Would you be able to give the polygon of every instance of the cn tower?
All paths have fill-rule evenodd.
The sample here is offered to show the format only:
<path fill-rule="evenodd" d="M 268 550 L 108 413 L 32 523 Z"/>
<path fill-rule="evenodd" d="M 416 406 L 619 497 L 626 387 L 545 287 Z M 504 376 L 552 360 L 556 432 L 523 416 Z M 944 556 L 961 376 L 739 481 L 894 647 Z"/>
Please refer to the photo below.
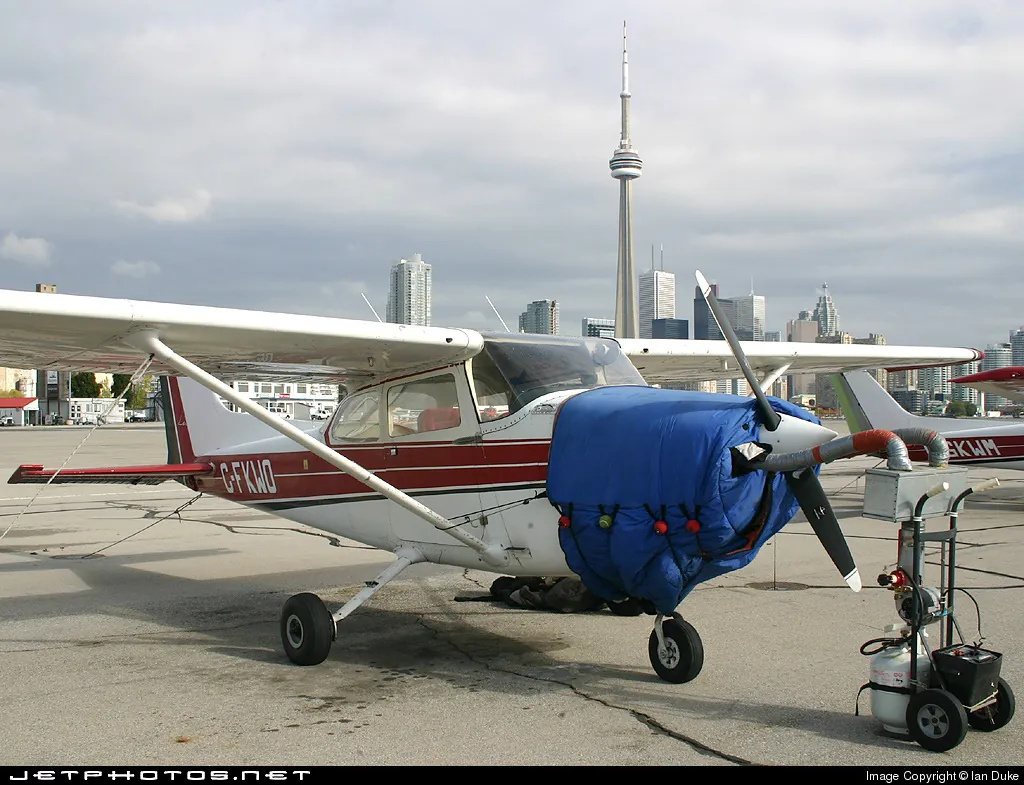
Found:
<path fill-rule="evenodd" d="M 621 108 L 621 136 L 619 145 L 609 162 L 612 177 L 618 180 L 620 189 L 619 213 L 617 279 L 615 314 L 615 338 L 639 338 L 638 303 L 636 276 L 633 255 L 632 220 L 632 181 L 641 175 L 642 161 L 630 143 L 629 114 L 628 60 L 626 48 L 626 25 L 624 21 L 623 38 Z"/>

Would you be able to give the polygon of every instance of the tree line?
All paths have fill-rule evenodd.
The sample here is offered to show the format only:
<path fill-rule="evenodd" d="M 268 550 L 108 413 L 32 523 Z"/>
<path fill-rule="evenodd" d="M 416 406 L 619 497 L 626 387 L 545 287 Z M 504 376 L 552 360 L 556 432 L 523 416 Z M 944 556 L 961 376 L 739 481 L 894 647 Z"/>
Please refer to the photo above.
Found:
<path fill-rule="evenodd" d="M 83 372 L 72 374 L 71 379 L 71 397 L 78 398 L 115 398 L 128 388 L 131 380 L 131 374 L 113 374 L 112 383 L 109 387 L 105 384 L 98 382 L 94 373 Z M 152 382 L 152 376 L 146 375 L 138 383 L 131 385 L 124 397 L 126 409 L 143 409 L 147 407 L 149 389 Z"/>

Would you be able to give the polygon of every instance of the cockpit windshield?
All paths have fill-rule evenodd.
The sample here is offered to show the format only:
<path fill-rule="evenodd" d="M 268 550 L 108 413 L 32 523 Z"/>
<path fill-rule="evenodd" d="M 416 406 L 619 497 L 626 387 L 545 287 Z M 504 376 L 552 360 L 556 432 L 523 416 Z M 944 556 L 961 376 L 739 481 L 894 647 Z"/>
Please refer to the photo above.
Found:
<path fill-rule="evenodd" d="M 472 360 L 472 374 L 479 403 L 499 416 L 515 412 L 537 397 L 559 390 L 582 389 L 608 385 L 646 385 L 645 381 L 614 340 L 600 338 L 576 338 L 519 334 L 488 334 L 485 338 L 484 350 Z"/>

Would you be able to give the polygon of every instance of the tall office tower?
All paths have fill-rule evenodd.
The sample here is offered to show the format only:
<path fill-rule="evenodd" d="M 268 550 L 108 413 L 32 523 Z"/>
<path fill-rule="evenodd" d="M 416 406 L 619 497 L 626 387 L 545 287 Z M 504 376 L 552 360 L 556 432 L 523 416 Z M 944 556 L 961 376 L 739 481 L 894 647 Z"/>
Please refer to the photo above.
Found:
<path fill-rule="evenodd" d="M 984 350 L 985 356 L 981 361 L 981 372 L 1013 366 L 1013 355 L 1011 343 L 999 343 L 991 344 Z M 985 408 L 989 411 L 996 411 L 1010 406 L 1013 402 L 1004 397 L 990 394 L 985 394 Z"/>
<path fill-rule="evenodd" d="M 615 338 L 615 321 L 611 319 L 601 318 L 586 317 L 582 319 L 581 335 L 584 337 L 594 337 Z"/>
<path fill-rule="evenodd" d="M 620 192 L 619 205 L 618 253 L 615 313 L 615 337 L 628 338 L 639 338 L 638 304 L 635 269 L 633 256 L 632 181 L 641 175 L 642 160 L 631 144 L 629 119 L 630 93 L 628 85 L 628 60 L 626 48 L 626 27 L 623 23 L 622 88 L 620 94 L 621 116 L 620 143 L 609 162 L 612 177 L 618 180 Z"/>
<path fill-rule="evenodd" d="M 693 306 L 694 317 L 693 322 L 693 338 L 699 340 L 721 340 L 723 336 L 714 317 L 702 294 L 700 287 L 696 285 Z M 719 297 L 719 284 L 709 284 L 711 292 L 715 297 Z"/>
<path fill-rule="evenodd" d="M 944 367 L 918 369 L 918 390 L 925 394 L 929 400 L 951 401 L 952 397 L 953 386 L 950 380 L 954 377 L 951 366 Z"/>
<path fill-rule="evenodd" d="M 708 306 L 707 302 L 700 293 L 700 287 L 693 287 L 693 339 L 699 341 L 721 341 L 724 337 L 715 315 Z M 710 284 L 711 292 L 718 301 L 734 331 L 736 330 L 736 302 L 732 298 L 718 296 L 718 284 Z"/>
<path fill-rule="evenodd" d="M 793 342 L 816 342 L 819 334 L 818 329 L 818 323 L 811 318 L 811 311 L 801 311 L 797 319 L 788 321 L 786 331 L 787 340 Z M 790 398 L 800 395 L 813 395 L 815 391 L 815 376 L 811 374 L 793 374 L 788 377 L 789 393 Z"/>
<path fill-rule="evenodd" d="M 886 339 L 880 334 L 871 333 L 867 338 L 857 338 L 853 339 L 853 344 L 868 345 L 886 345 Z M 870 371 L 880 386 L 887 389 L 888 383 L 888 371 L 884 368 L 878 368 Z"/>
<path fill-rule="evenodd" d="M 840 331 L 840 323 L 839 316 L 828 290 L 828 286 L 825 282 L 822 287 L 823 292 L 818 301 L 813 313 L 813 320 L 817 322 L 819 326 L 819 334 L 823 336 L 837 335 Z"/>
<path fill-rule="evenodd" d="M 422 261 L 421 256 L 418 252 L 411 260 L 402 259 L 392 267 L 386 313 L 388 322 L 402 324 L 429 326 L 431 321 L 431 302 L 432 280 L 431 265 Z"/>
<path fill-rule="evenodd" d="M 766 297 L 751 293 L 750 295 L 732 298 L 728 298 L 734 313 L 730 315 L 734 330 L 740 340 L 749 341 L 764 341 L 766 313 Z"/>
<path fill-rule="evenodd" d="M 966 385 L 958 384 L 952 384 L 951 399 L 954 401 L 974 404 L 980 408 L 982 403 L 982 392 Z M 980 361 L 974 361 L 953 367 L 951 373 L 952 378 L 957 378 L 978 373 L 980 369 Z"/>
<path fill-rule="evenodd" d="M 652 333 L 651 337 L 655 339 L 688 339 L 689 335 L 689 329 L 688 321 L 683 319 L 666 318 L 664 319 L 655 319 L 652 323 Z"/>
<path fill-rule="evenodd" d="M 1010 343 L 1012 351 L 1012 366 L 1024 366 L 1024 326 L 1010 333 Z"/>
<path fill-rule="evenodd" d="M 652 269 L 639 276 L 639 338 L 653 338 L 652 327 L 653 321 L 657 319 L 674 319 L 676 314 L 675 301 L 675 274 L 662 270 Z"/>
<path fill-rule="evenodd" d="M 891 392 L 895 390 L 916 390 L 918 387 L 918 370 L 914 369 L 893 371 L 888 374 L 887 389 Z"/>
<path fill-rule="evenodd" d="M 526 311 L 519 315 L 519 331 L 523 333 L 557 335 L 559 330 L 558 302 L 553 300 L 540 300 L 528 303 Z"/>

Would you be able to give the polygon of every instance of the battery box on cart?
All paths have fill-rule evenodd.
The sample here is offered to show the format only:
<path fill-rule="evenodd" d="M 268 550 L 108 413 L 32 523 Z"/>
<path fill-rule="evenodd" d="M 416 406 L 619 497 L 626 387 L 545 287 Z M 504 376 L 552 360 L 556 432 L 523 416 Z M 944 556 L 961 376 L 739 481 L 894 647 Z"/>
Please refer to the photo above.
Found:
<path fill-rule="evenodd" d="M 922 519 L 947 515 L 953 499 L 968 487 L 967 468 L 949 468 L 943 469 L 928 467 L 915 469 L 909 472 L 877 468 L 868 469 L 865 473 L 865 487 L 862 517 L 901 523 L 912 519 L 915 507 L 921 497 L 943 482 L 948 483 L 949 489 L 927 500 L 922 509 Z"/>
<path fill-rule="evenodd" d="M 951 693 L 968 709 L 972 708 L 994 696 L 998 689 L 1002 657 L 1000 653 L 973 646 L 960 644 L 939 649 L 932 653 L 934 668 L 940 674 L 947 690 Z M 933 670 L 933 686 L 941 686 Z"/>

